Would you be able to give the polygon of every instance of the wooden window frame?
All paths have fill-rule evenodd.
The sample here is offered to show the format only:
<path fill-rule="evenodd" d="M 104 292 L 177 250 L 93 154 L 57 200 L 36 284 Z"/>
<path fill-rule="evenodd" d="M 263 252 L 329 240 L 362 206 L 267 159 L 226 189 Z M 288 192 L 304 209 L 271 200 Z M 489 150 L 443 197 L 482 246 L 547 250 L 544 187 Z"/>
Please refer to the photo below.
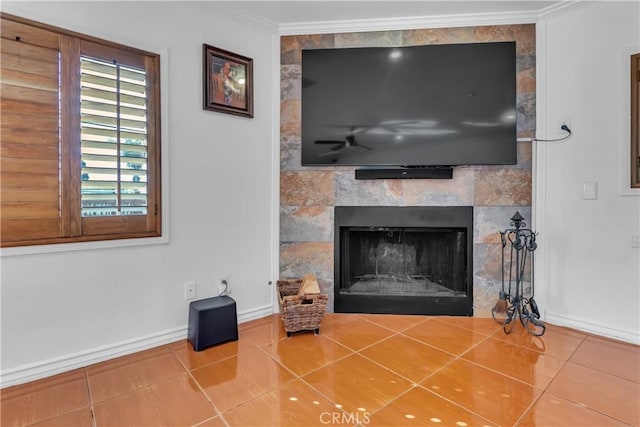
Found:
<path fill-rule="evenodd" d="M 14 247 L 76 242 L 101 241 L 162 236 L 161 178 L 160 75 L 160 56 L 156 54 L 4 13 L 0 13 L 3 23 L 10 22 L 57 34 L 59 38 L 60 59 L 58 72 L 60 84 L 59 178 L 58 186 L 59 206 L 59 228 L 55 237 L 34 238 L 20 235 L 19 229 L 9 240 L 2 235 L 1 247 Z M 141 66 L 145 69 L 147 78 L 147 214 L 104 217 L 81 217 L 81 153 L 80 116 L 80 56 L 85 53 L 105 59 L 116 58 L 126 64 Z M 3 217 L 3 229 L 7 230 L 7 223 Z"/>
<path fill-rule="evenodd" d="M 631 139 L 631 155 L 630 168 L 631 172 L 630 181 L 631 188 L 640 188 L 640 53 L 631 55 L 630 80 L 631 118 L 630 123 L 631 129 L 630 133 Z"/>

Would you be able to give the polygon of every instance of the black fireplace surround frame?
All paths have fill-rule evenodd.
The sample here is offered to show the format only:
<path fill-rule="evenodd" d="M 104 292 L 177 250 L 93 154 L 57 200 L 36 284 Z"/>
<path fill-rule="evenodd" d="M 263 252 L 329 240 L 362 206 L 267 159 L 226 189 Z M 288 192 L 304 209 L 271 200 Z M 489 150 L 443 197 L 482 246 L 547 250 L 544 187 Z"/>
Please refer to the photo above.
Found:
<path fill-rule="evenodd" d="M 411 206 L 407 207 L 387 206 L 335 206 L 334 216 L 334 311 L 340 313 L 356 312 L 362 313 L 412 314 L 473 316 L 473 206 Z M 359 296 L 340 295 L 341 284 L 348 279 L 341 263 L 342 246 L 341 237 L 342 230 L 350 227 L 420 227 L 437 229 L 458 228 L 466 228 L 466 270 L 467 298 L 456 298 L 421 296 L 381 296 L 373 295 Z"/>

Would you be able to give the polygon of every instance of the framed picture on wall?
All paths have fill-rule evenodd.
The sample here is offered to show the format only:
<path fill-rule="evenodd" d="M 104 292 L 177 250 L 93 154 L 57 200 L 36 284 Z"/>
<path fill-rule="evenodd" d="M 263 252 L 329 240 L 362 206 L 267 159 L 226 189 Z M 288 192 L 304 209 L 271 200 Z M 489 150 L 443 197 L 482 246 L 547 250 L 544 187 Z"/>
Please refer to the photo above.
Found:
<path fill-rule="evenodd" d="M 252 118 L 253 114 L 253 59 L 205 44 L 203 44 L 203 109 Z"/>

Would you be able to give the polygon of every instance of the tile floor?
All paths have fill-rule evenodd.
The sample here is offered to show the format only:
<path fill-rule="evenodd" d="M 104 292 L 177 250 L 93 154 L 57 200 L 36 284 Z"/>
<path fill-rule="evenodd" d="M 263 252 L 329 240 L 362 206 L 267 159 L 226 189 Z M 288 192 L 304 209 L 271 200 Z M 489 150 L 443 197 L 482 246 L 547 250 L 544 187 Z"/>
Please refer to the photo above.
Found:
<path fill-rule="evenodd" d="M 377 426 L 427 425 L 434 426 L 640 426 L 640 347 L 549 325 L 543 338 L 530 337 L 520 326 L 507 336 L 492 319 L 450 317 L 327 314 L 321 325 L 320 334 L 300 333 L 287 338 L 277 315 L 239 325 L 240 339 L 195 353 L 186 340 L 7 389 L 1 391 L 1 426 L 11 426 L 310 426 L 314 425 Z"/>

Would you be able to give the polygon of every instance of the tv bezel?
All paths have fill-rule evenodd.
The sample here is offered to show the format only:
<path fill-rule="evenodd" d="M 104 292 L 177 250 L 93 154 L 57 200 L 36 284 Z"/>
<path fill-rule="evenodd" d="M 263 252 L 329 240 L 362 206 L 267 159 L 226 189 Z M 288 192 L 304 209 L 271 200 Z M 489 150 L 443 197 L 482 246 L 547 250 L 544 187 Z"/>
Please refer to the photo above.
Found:
<path fill-rule="evenodd" d="M 516 118 L 517 114 L 517 60 L 515 41 L 499 41 L 497 42 L 467 43 L 460 43 L 414 46 L 357 47 L 321 49 L 302 49 L 301 62 L 301 78 L 302 82 L 301 95 L 301 163 L 301 167 L 326 167 L 330 166 L 343 167 L 355 167 L 371 169 L 382 169 L 389 170 L 398 169 L 435 168 L 461 166 L 488 165 L 517 165 L 517 122 Z M 503 151 L 502 158 L 494 162 L 488 161 L 469 162 L 465 161 L 442 163 L 422 161 L 418 163 L 406 162 L 351 162 L 341 163 L 331 162 L 305 161 L 304 150 L 306 144 L 312 143 L 304 140 L 304 72 L 304 62 L 305 52 L 314 51 L 338 51 L 368 49 L 377 49 L 387 51 L 409 49 L 417 47 L 439 46 L 486 45 L 488 44 L 511 45 L 513 77 L 513 109 L 514 113 L 513 124 L 509 131 L 513 133 L 513 141 L 510 154 Z M 402 178 L 402 173 L 398 177 Z"/>

